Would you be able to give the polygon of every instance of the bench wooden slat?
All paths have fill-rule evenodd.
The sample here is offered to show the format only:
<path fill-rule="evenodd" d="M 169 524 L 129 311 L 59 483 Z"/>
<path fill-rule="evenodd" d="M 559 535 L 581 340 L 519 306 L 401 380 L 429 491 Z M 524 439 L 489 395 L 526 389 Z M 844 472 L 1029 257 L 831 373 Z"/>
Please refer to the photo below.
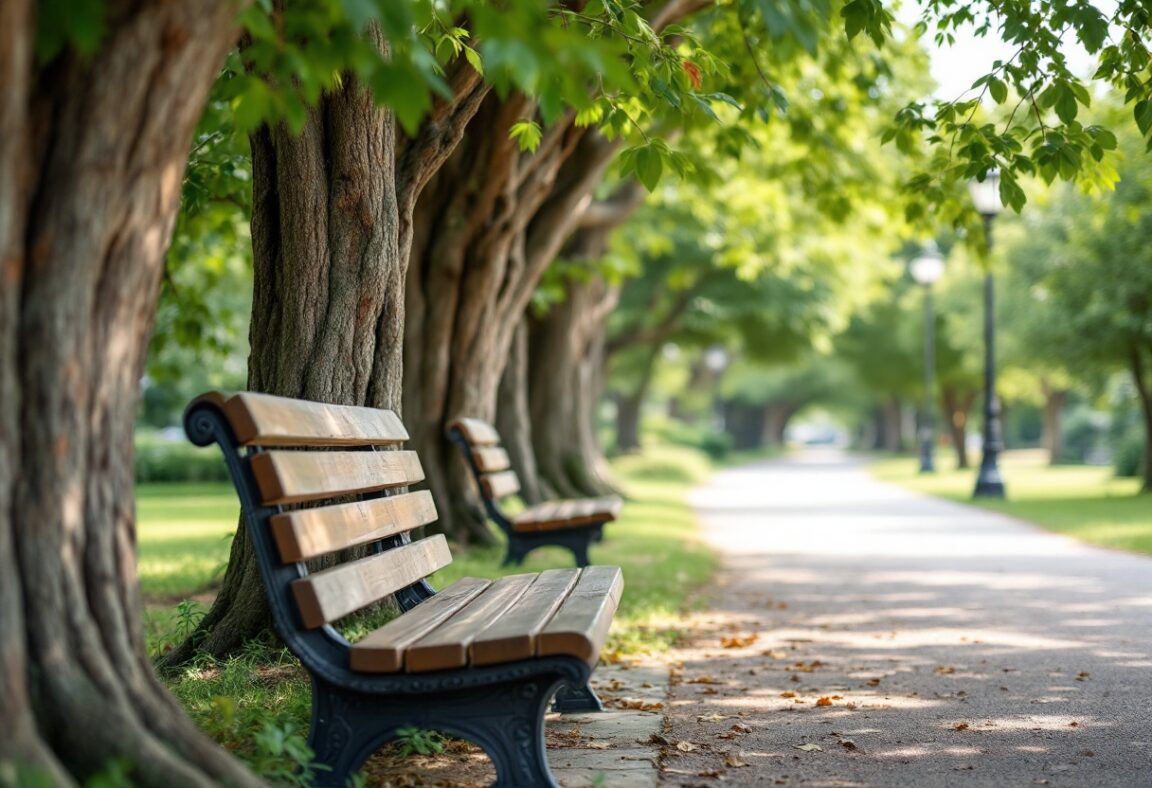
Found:
<path fill-rule="evenodd" d="M 616 520 L 622 504 L 619 499 L 607 498 L 605 499 L 585 499 L 550 501 L 531 507 L 512 518 L 513 530 L 524 532 L 555 530 L 590 523 Z"/>
<path fill-rule="evenodd" d="M 408 648 L 405 660 L 406 669 L 410 672 L 422 672 L 462 667 L 468 664 L 469 647 L 476 636 L 514 607 L 532 585 L 536 574 L 520 574 L 499 578 L 452 617 Z"/>
<path fill-rule="evenodd" d="M 385 489 L 421 481 L 425 477 L 415 451 L 366 451 L 332 452 L 268 451 L 251 456 L 251 467 L 266 505 L 285 504 Z"/>
<path fill-rule="evenodd" d="M 409 436 L 398 416 L 392 411 L 363 407 L 334 405 L 297 400 L 243 391 L 226 399 L 223 410 L 240 444 L 291 446 L 297 445 L 326 446 L 390 444 L 405 442 Z"/>
<path fill-rule="evenodd" d="M 411 610 L 369 634 L 351 647 L 350 665 L 353 671 L 373 673 L 399 672 L 403 669 L 405 650 L 439 624 L 453 615 L 491 584 L 489 580 L 474 578 L 464 578 L 440 591 Z"/>
<path fill-rule="evenodd" d="M 305 628 L 315 628 L 338 619 L 427 576 L 449 564 L 452 559 L 446 540 L 441 533 L 422 540 L 312 574 L 293 581 L 292 588 Z"/>
<path fill-rule="evenodd" d="M 576 586 L 537 638 L 537 656 L 564 655 L 576 656 L 593 667 L 607 638 L 610 625 L 623 589 L 623 577 L 619 567 L 603 566 L 593 566 L 583 569 Z"/>
<path fill-rule="evenodd" d="M 485 496 L 491 499 L 499 499 L 514 494 L 520 490 L 520 485 L 518 477 L 513 471 L 504 471 L 496 473 L 481 475 L 481 483 Z"/>
<path fill-rule="evenodd" d="M 497 445 L 501 443 L 499 435 L 492 426 L 481 420 L 472 418 L 460 418 L 448 423 L 448 429 L 458 429 L 464 436 L 468 443 L 475 447 Z"/>
<path fill-rule="evenodd" d="M 394 496 L 281 513 L 271 517 L 269 522 L 282 560 L 287 563 L 305 560 L 339 550 L 396 535 L 435 521 L 437 516 L 434 500 L 428 490 Z"/>
<path fill-rule="evenodd" d="M 495 447 L 486 447 L 484 448 L 473 449 L 472 456 L 479 470 L 483 472 L 493 472 L 506 470 L 511 467 L 509 455 L 503 448 Z"/>
<path fill-rule="evenodd" d="M 514 609 L 498 619 L 473 639 L 470 648 L 471 663 L 475 665 L 488 665 L 532 658 L 536 653 L 536 639 L 543 628 L 551 619 L 560 605 L 575 585 L 580 573 L 579 569 L 552 569 L 541 572 Z"/>

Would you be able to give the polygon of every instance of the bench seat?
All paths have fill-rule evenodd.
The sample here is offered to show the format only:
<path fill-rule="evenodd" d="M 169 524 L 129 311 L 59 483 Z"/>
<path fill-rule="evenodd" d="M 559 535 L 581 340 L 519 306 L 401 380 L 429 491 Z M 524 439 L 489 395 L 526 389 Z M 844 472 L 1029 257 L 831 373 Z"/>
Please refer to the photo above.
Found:
<path fill-rule="evenodd" d="M 621 500 L 617 498 L 603 498 L 601 499 L 572 499 L 549 501 L 530 507 L 511 518 L 513 530 L 520 532 L 544 531 L 570 528 L 581 525 L 609 522 L 617 519 L 622 506 Z"/>
<path fill-rule="evenodd" d="M 463 578 L 351 646 L 351 669 L 367 673 L 424 672 L 467 667 L 471 665 L 493 665 L 546 656 L 573 656 L 593 666 L 603 645 L 622 590 L 623 580 L 620 568 L 599 566 L 582 569 L 547 570 L 538 574 L 518 574 L 491 581 L 473 578 Z"/>

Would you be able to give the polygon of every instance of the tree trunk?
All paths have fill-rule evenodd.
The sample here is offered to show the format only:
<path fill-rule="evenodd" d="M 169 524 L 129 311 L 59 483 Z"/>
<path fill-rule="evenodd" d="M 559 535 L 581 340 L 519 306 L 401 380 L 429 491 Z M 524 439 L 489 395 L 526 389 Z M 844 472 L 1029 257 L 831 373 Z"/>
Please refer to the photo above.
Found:
<path fill-rule="evenodd" d="M 754 405 L 736 401 L 728 401 L 723 404 L 724 410 L 725 430 L 732 439 L 732 449 L 739 451 L 749 451 L 761 448 L 764 445 L 767 431 L 766 427 L 768 408 L 764 406 Z"/>
<path fill-rule="evenodd" d="M 541 481 L 533 448 L 533 428 L 530 412 L 528 393 L 529 389 L 528 328 L 526 321 L 522 321 L 517 329 L 500 384 L 496 425 L 504 446 L 521 483 L 520 495 L 529 504 L 539 503 L 551 494 L 541 489 Z"/>
<path fill-rule="evenodd" d="M 798 411 L 800 406 L 793 403 L 784 402 L 768 404 L 765 409 L 764 432 L 764 444 L 769 446 L 780 447 L 785 446 L 785 435 L 787 426 L 791 419 Z"/>
<path fill-rule="evenodd" d="M 946 426 L 956 455 L 958 469 L 966 469 L 970 467 L 967 448 L 967 426 L 970 411 L 977 397 L 977 391 L 960 391 L 953 387 L 946 386 L 941 389 L 941 397 L 947 422 Z"/>
<path fill-rule="evenodd" d="M 904 422 L 901 403 L 898 397 L 890 397 L 881 404 L 881 417 L 884 427 L 882 449 L 893 452 L 899 452 L 904 450 L 905 446 L 903 426 Z"/>
<path fill-rule="evenodd" d="M 1144 466 L 1142 472 L 1142 484 L 1141 493 L 1152 493 L 1152 387 L 1147 374 L 1147 363 L 1144 357 L 1144 349 L 1133 343 L 1129 356 L 1129 366 L 1140 400 L 1143 419 L 1144 433 Z"/>
<path fill-rule="evenodd" d="M 1067 390 L 1053 387 L 1045 380 L 1041 382 L 1043 391 L 1045 397 L 1042 444 L 1048 455 L 1048 465 L 1056 465 L 1060 463 L 1063 450 L 1062 414 L 1069 394 Z"/>
<path fill-rule="evenodd" d="M 251 138 L 254 183 L 252 217 L 254 280 L 248 383 L 248 390 L 331 403 L 399 409 L 404 262 L 398 247 L 398 217 L 394 178 L 395 135 L 391 113 L 376 107 L 369 92 L 354 79 L 346 79 L 340 91 L 323 97 L 298 136 L 284 126 L 260 128 Z M 237 531 L 221 591 L 195 633 L 164 659 L 164 666 L 179 665 L 197 651 L 221 658 L 270 627 L 271 621 L 263 586 L 245 527 Z"/>
<path fill-rule="evenodd" d="M 398 140 L 391 112 L 376 106 L 368 89 L 347 74 L 339 90 L 323 97 L 297 136 L 282 126 L 261 128 L 250 137 L 253 160 L 252 230 L 254 269 L 253 309 L 250 329 L 249 390 L 325 402 L 401 410 L 403 367 L 404 297 L 411 213 L 419 191 L 448 156 L 485 91 L 472 69 L 459 62 L 451 73 L 456 99 L 437 105 L 414 140 Z M 237 529 L 220 593 L 195 631 L 159 663 L 165 670 L 182 664 L 199 652 L 220 658 L 271 629 L 270 611 L 245 527 Z M 387 48 L 376 30 L 367 33 L 382 52 Z"/>
<path fill-rule="evenodd" d="M 568 279 L 566 301 L 552 307 L 542 318 L 531 320 L 529 397 L 531 404 L 533 445 L 542 482 L 555 497 L 578 497 L 606 495 L 615 490 L 604 476 L 604 462 L 596 433 L 595 416 L 601 393 L 602 356 L 605 321 L 617 302 L 619 291 L 597 276 L 586 282 Z M 592 246 L 582 246 L 580 255 L 587 260 L 604 252 L 602 240 Z M 580 234 L 588 244 L 586 231 Z"/>
<path fill-rule="evenodd" d="M 649 349 L 642 362 L 639 381 L 634 390 L 618 395 L 616 402 L 616 447 L 619 452 L 626 453 L 637 452 L 642 448 L 640 432 L 641 426 L 642 407 L 655 369 L 655 364 L 660 352 L 660 345 L 656 344 Z"/>
<path fill-rule="evenodd" d="M 533 113 L 533 105 L 521 95 L 503 100 L 490 94 L 469 127 L 470 133 L 421 196 L 413 218 L 412 264 L 407 279 L 404 400 L 413 447 L 421 454 L 428 485 L 439 503 L 440 528 L 459 543 L 492 541 L 460 452 L 444 438 L 444 425 L 455 417 L 466 416 L 494 421 L 499 383 L 515 332 L 540 277 L 576 225 L 616 146 L 589 129 L 576 127 L 570 116 L 549 128 L 535 153 L 521 153 L 507 132 L 514 122 Z"/>
<path fill-rule="evenodd" d="M 116 760 L 126 764 L 132 784 L 144 786 L 257 785 L 258 781 L 198 730 L 155 677 L 145 651 L 135 553 L 133 433 L 141 375 L 192 132 L 224 54 L 235 38 L 236 3 L 209 0 L 199 3 L 104 4 L 106 29 L 96 51 L 82 57 L 67 50 L 39 71 L 34 67 L 32 10 L 26 0 L 6 0 L 0 7 L 0 269 L 0 664 L 0 761 L 24 771 L 0 771 L 3 782 L 68 784 L 104 770 Z"/>

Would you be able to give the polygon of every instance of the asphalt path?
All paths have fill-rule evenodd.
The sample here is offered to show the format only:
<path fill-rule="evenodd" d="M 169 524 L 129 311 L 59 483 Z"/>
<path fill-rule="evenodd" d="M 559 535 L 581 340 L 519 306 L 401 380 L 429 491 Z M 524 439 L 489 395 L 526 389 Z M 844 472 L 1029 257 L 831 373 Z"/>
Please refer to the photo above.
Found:
<path fill-rule="evenodd" d="M 691 641 L 675 654 L 659 779 L 667 785 L 938 786 L 1152 786 L 1152 559 L 1089 547 L 1004 516 L 919 495 L 872 479 L 858 461 L 829 450 L 724 471 L 694 496 L 707 538 L 722 555 L 721 582 L 707 609 L 694 618 Z"/>

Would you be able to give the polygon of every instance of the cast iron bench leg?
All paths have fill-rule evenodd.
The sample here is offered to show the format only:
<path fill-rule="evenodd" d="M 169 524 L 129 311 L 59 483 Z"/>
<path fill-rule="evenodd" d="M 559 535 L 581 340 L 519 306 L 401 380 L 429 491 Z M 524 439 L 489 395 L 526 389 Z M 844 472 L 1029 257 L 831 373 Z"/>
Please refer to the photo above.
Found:
<path fill-rule="evenodd" d="M 603 705 L 591 686 L 587 684 L 576 688 L 566 684 L 557 691 L 553 704 L 553 710 L 560 713 L 603 712 Z"/>
<path fill-rule="evenodd" d="M 506 714 L 496 725 L 488 718 L 468 718 L 461 714 L 454 726 L 460 734 L 481 746 L 490 758 L 497 772 L 496 788 L 558 788 L 548 767 L 545 744 L 544 719 L 549 700 L 561 680 L 554 675 L 528 678 L 512 686 L 512 691 L 500 693 L 499 704 Z M 473 702 L 492 703 L 490 696 Z"/>

